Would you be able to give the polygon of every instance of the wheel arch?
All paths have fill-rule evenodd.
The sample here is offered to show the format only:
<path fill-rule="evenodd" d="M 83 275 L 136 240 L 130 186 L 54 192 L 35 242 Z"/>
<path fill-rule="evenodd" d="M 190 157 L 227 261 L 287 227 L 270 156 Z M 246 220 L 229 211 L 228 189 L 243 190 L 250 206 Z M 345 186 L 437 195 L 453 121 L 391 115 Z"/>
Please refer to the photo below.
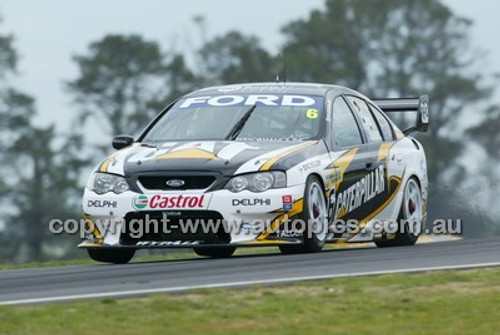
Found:
<path fill-rule="evenodd" d="M 398 194 L 396 195 L 394 200 L 395 204 L 395 213 L 393 213 L 393 216 L 397 217 L 398 216 L 403 204 L 403 199 L 404 191 L 410 179 L 415 179 L 422 193 L 422 183 L 420 179 L 417 174 L 412 172 L 408 176 L 403 178 L 399 187 L 399 191 L 397 192 Z"/>
<path fill-rule="evenodd" d="M 323 177 L 318 173 L 316 172 L 312 172 L 307 176 L 305 184 L 306 183 L 307 185 L 307 181 L 312 177 L 316 177 L 319 181 L 324 192 L 326 192 L 325 182 Z"/>
<path fill-rule="evenodd" d="M 416 174 L 413 174 L 409 176 L 408 180 L 412 179 L 411 178 L 415 179 L 420 190 L 423 202 L 424 202 L 424 225 L 426 225 L 427 213 L 427 201 L 428 201 L 425 197 L 425 192 L 423 183 L 420 177 Z"/>
<path fill-rule="evenodd" d="M 419 176 L 416 174 L 414 173 L 410 175 L 409 176 L 405 184 L 406 187 L 406 183 L 411 179 L 415 179 L 419 187 L 421 192 L 422 192 L 422 181 L 421 181 Z"/>

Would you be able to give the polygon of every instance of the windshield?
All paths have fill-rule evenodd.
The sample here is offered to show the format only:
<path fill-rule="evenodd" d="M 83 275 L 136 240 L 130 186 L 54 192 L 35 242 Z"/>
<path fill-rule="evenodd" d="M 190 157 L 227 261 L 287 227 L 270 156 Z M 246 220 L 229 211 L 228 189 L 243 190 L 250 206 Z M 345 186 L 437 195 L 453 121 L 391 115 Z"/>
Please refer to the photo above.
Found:
<path fill-rule="evenodd" d="M 197 97 L 180 99 L 153 127 L 146 135 L 142 141 L 147 142 L 157 142 L 187 140 L 224 140 L 231 136 L 231 132 L 236 127 L 241 127 L 232 139 L 243 140 L 308 140 L 317 138 L 323 113 L 323 98 L 316 96 L 278 94 L 274 95 L 261 94 L 257 95 L 249 94 L 245 95 L 228 95 Z"/>

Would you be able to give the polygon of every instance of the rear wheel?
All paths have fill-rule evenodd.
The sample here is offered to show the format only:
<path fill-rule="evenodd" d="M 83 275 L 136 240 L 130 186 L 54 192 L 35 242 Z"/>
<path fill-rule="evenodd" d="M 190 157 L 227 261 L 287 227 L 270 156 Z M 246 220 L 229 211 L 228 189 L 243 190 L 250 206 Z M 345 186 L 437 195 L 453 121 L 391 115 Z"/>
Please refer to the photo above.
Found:
<path fill-rule="evenodd" d="M 210 257 L 215 258 L 227 258 L 231 257 L 234 253 L 236 249 L 236 247 L 195 247 L 193 249 L 196 254 L 200 256 Z"/>
<path fill-rule="evenodd" d="M 410 246 L 415 244 L 418 239 L 424 223 L 423 199 L 420 188 L 415 178 L 410 178 L 405 187 L 402 204 L 398 220 L 399 228 L 395 235 L 394 239 L 388 240 L 384 240 L 375 242 L 378 247 L 405 246 Z"/>
<path fill-rule="evenodd" d="M 108 263 L 119 264 L 124 264 L 129 262 L 133 257 L 135 253 L 135 249 L 115 249 L 93 248 L 88 248 L 87 250 L 89 257 L 95 261 Z"/>
<path fill-rule="evenodd" d="M 316 176 L 310 176 L 307 181 L 305 189 L 303 211 L 299 218 L 303 220 L 305 224 L 305 230 L 303 234 L 303 244 L 297 245 L 285 245 L 279 246 L 280 251 L 285 254 L 308 253 L 320 251 L 324 246 L 327 234 L 327 211 L 326 200 L 324 194 L 324 190 L 320 181 Z"/>

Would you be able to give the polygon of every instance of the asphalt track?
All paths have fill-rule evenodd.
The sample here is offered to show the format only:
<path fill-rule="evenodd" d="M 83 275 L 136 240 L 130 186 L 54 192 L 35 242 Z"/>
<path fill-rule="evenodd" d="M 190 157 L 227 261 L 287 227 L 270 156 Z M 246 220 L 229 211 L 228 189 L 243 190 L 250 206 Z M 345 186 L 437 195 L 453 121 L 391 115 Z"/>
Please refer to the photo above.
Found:
<path fill-rule="evenodd" d="M 35 303 L 109 297 L 141 296 L 151 293 L 184 291 L 196 288 L 234 287 L 261 284 L 274 284 L 305 280 L 405 272 L 414 272 L 449 269 L 461 269 L 491 266 L 500 266 L 500 238 L 470 239 L 452 242 L 443 242 L 417 245 L 413 247 L 341 249 L 328 250 L 315 254 L 293 255 L 282 256 L 278 253 L 250 256 L 239 256 L 228 259 L 208 259 L 196 258 L 185 260 L 143 262 L 120 265 L 97 264 L 93 265 L 7 270 L 0 271 L 0 304 L 12 304 Z"/>

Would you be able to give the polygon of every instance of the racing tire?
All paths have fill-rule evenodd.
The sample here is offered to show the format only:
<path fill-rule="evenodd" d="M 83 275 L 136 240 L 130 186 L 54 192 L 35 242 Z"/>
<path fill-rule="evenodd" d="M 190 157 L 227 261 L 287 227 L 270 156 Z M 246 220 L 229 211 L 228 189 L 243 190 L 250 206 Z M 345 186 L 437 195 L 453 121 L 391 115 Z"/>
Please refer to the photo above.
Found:
<path fill-rule="evenodd" d="M 425 225 L 423 212 L 423 199 L 419 184 L 415 178 L 410 178 L 405 186 L 401 208 L 398 217 L 398 224 L 400 225 L 404 222 L 403 232 L 399 228 L 393 239 L 387 239 L 374 242 L 379 247 L 410 246 L 414 245 L 417 241 L 422 230 Z"/>
<path fill-rule="evenodd" d="M 90 258 L 95 261 L 108 263 L 119 264 L 125 264 L 129 262 L 133 257 L 135 253 L 135 249 L 110 249 L 92 248 L 88 248 L 87 251 Z"/>
<path fill-rule="evenodd" d="M 279 248 L 282 254 L 312 253 L 321 251 L 325 243 L 327 235 L 327 226 L 317 226 L 326 224 L 327 220 L 327 208 L 324 189 L 318 177 L 314 176 L 310 176 L 307 180 L 304 194 L 303 211 L 299 218 L 305 223 L 305 227 L 303 235 L 303 243 L 295 245 L 280 245 Z"/>
<path fill-rule="evenodd" d="M 198 256 L 202 256 L 214 258 L 227 258 L 231 257 L 234 253 L 236 249 L 236 247 L 197 247 L 193 248 L 193 250 Z"/>

